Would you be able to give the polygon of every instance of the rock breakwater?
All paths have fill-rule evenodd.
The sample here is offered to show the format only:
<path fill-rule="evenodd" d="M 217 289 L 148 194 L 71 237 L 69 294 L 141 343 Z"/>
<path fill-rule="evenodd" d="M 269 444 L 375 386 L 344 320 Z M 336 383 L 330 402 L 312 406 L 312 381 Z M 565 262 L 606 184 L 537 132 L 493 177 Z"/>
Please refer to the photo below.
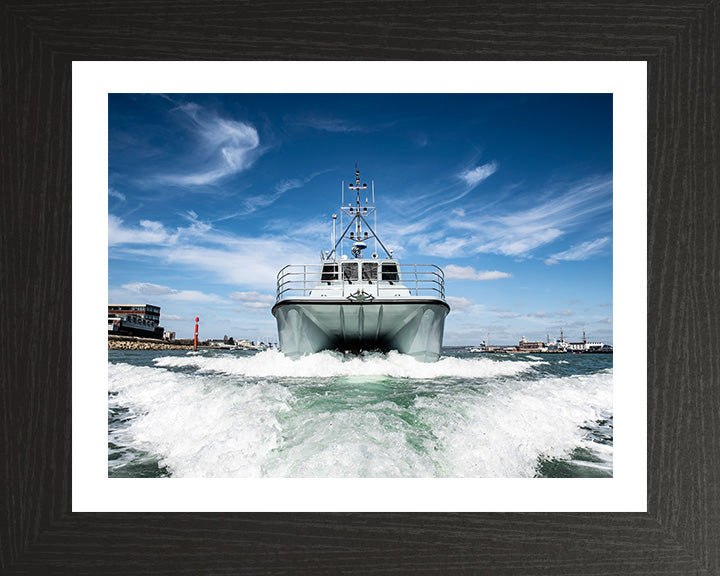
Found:
<path fill-rule="evenodd" d="M 108 336 L 108 349 L 113 350 L 166 350 L 193 349 L 192 343 L 175 342 L 171 342 L 153 339 L 135 337 L 128 337 Z M 198 345 L 198 349 L 203 346 Z"/>

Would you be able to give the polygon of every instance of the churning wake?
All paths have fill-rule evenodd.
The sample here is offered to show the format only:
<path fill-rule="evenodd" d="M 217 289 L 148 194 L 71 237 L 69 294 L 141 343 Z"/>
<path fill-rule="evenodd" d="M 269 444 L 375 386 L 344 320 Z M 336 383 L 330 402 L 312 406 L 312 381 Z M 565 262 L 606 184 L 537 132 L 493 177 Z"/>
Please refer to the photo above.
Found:
<path fill-rule="evenodd" d="M 445 357 L 434 363 L 422 363 L 409 356 L 393 352 L 387 354 L 371 353 L 360 356 L 346 356 L 340 353 L 327 351 L 306 356 L 293 360 L 275 350 L 269 350 L 253 356 L 237 357 L 226 355 L 221 357 L 193 354 L 183 357 L 163 357 L 155 360 L 155 365 L 163 367 L 174 367 L 193 366 L 201 373 L 214 372 L 241 376 L 262 377 L 325 378 L 341 376 L 387 376 L 399 378 L 428 379 L 448 377 L 459 378 L 510 376 L 518 374 L 529 369 L 539 362 L 500 362 L 484 358 L 468 359 Z"/>
<path fill-rule="evenodd" d="M 121 451 L 127 449 L 126 457 L 110 463 L 111 468 L 125 466 L 128 454 L 152 460 L 171 477 L 530 477 L 537 475 L 543 464 L 559 460 L 572 461 L 578 453 L 593 453 L 582 465 L 612 471 L 612 368 L 582 373 L 568 373 L 568 366 L 532 358 L 446 357 L 430 365 L 396 353 L 347 358 L 340 354 L 325 352 L 293 360 L 274 350 L 252 355 L 225 353 L 166 355 L 155 357 L 151 365 L 136 365 L 126 359 L 109 363 L 110 442 Z M 609 440 L 602 428 L 610 426 Z"/>

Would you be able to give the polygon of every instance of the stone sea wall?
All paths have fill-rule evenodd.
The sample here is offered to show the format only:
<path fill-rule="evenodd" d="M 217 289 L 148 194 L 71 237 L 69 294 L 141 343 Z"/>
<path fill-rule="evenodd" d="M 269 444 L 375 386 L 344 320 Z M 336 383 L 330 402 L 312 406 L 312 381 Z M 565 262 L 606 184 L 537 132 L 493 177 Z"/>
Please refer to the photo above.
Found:
<path fill-rule="evenodd" d="M 108 335 L 108 350 L 189 350 L 193 349 L 193 344 L 186 341 L 178 341 L 170 342 L 161 340 L 145 338 Z M 198 348 L 204 347 L 199 344 Z"/>

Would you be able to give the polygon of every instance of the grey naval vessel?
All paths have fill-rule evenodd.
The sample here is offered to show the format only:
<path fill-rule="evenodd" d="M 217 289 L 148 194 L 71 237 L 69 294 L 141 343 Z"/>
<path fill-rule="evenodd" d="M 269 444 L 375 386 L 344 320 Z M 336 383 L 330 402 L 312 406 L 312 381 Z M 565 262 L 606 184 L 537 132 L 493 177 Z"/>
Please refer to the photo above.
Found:
<path fill-rule="evenodd" d="M 367 202 L 368 184 L 360 184 L 360 174 L 356 166 L 355 181 L 347 186 L 355 201 L 345 205 L 345 186 L 343 182 L 340 215 L 341 236 L 337 237 L 337 213 L 332 216 L 332 250 L 322 252 L 319 264 L 290 264 L 281 269 L 277 276 L 276 301 L 271 311 L 277 322 L 280 350 L 291 358 L 326 350 L 336 350 L 347 353 L 360 353 L 364 351 L 397 351 L 424 362 L 436 362 L 441 352 L 445 319 L 450 309 L 445 297 L 444 273 L 440 268 L 431 264 L 400 264 L 377 236 L 377 216 L 373 183 L 371 187 L 372 203 Z M 369 258 L 364 256 L 369 243 L 374 243 L 374 250 Z M 344 247 L 349 245 L 350 256 L 344 254 Z M 383 257 L 379 256 L 378 249 L 382 250 Z M 361 193 L 366 196 L 361 203 Z"/>

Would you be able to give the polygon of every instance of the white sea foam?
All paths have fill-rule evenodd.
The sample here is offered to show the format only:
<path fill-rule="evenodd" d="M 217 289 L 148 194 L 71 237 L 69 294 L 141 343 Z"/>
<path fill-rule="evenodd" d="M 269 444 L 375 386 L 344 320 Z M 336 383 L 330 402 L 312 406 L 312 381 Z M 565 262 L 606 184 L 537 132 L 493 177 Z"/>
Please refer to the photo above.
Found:
<path fill-rule="evenodd" d="M 417 403 L 437 439 L 434 446 L 443 476 L 478 477 L 526 477 L 534 475 L 539 456 L 547 459 L 568 457 L 574 448 L 589 444 L 584 438 L 586 433 L 579 427 L 585 423 L 595 421 L 612 408 L 612 373 L 604 373 L 585 376 L 575 376 L 560 378 L 544 378 L 531 382 L 507 382 L 489 385 L 492 389 L 487 396 L 480 398 L 470 392 L 429 399 L 421 398 Z"/>
<path fill-rule="evenodd" d="M 548 362 L 500 360 L 485 358 L 466 359 L 453 357 L 444 357 L 433 363 L 420 362 L 409 356 L 395 352 L 347 357 L 339 353 L 327 351 L 292 359 L 275 350 L 268 350 L 252 356 L 235 356 L 228 354 L 220 356 L 170 356 L 154 359 L 158 367 L 197 367 L 199 372 L 214 372 L 240 376 L 263 377 L 325 378 L 339 376 L 388 376 L 400 378 L 431 379 L 446 377 L 467 378 L 486 378 L 517 375 Z"/>
<path fill-rule="evenodd" d="M 580 426 L 612 413 L 612 370 L 587 376 L 514 378 L 537 364 L 529 361 L 446 358 L 435 364 L 420 364 L 404 356 L 372 357 L 348 360 L 328 354 L 291 361 L 277 353 L 264 353 L 249 357 L 167 357 L 157 360 L 158 367 L 142 367 L 111 363 L 108 368 L 111 403 L 129 410 L 131 416 L 121 437 L 124 445 L 155 455 L 176 477 L 344 477 L 525 477 L 534 475 L 539 458 L 568 458 L 575 447 L 589 445 Z M 593 444 L 607 463 L 612 462 L 612 447 Z M 332 383 L 318 384 L 319 377 L 342 376 Z M 370 376 L 350 377 L 360 365 Z M 198 368 L 191 373 L 172 367 Z"/>
<path fill-rule="evenodd" d="M 178 374 L 153 368 L 132 366 L 125 364 L 109 364 L 109 391 L 116 393 L 112 403 L 129 409 L 134 416 L 123 435 L 132 448 L 160 456 L 160 464 L 168 467 L 174 477 L 254 477 L 263 475 L 262 465 L 269 452 L 279 445 L 281 431 L 277 418 L 278 414 L 290 409 L 293 399 L 286 387 L 270 383 L 257 384 L 240 387 L 221 382 L 210 382 L 205 378 Z"/>

